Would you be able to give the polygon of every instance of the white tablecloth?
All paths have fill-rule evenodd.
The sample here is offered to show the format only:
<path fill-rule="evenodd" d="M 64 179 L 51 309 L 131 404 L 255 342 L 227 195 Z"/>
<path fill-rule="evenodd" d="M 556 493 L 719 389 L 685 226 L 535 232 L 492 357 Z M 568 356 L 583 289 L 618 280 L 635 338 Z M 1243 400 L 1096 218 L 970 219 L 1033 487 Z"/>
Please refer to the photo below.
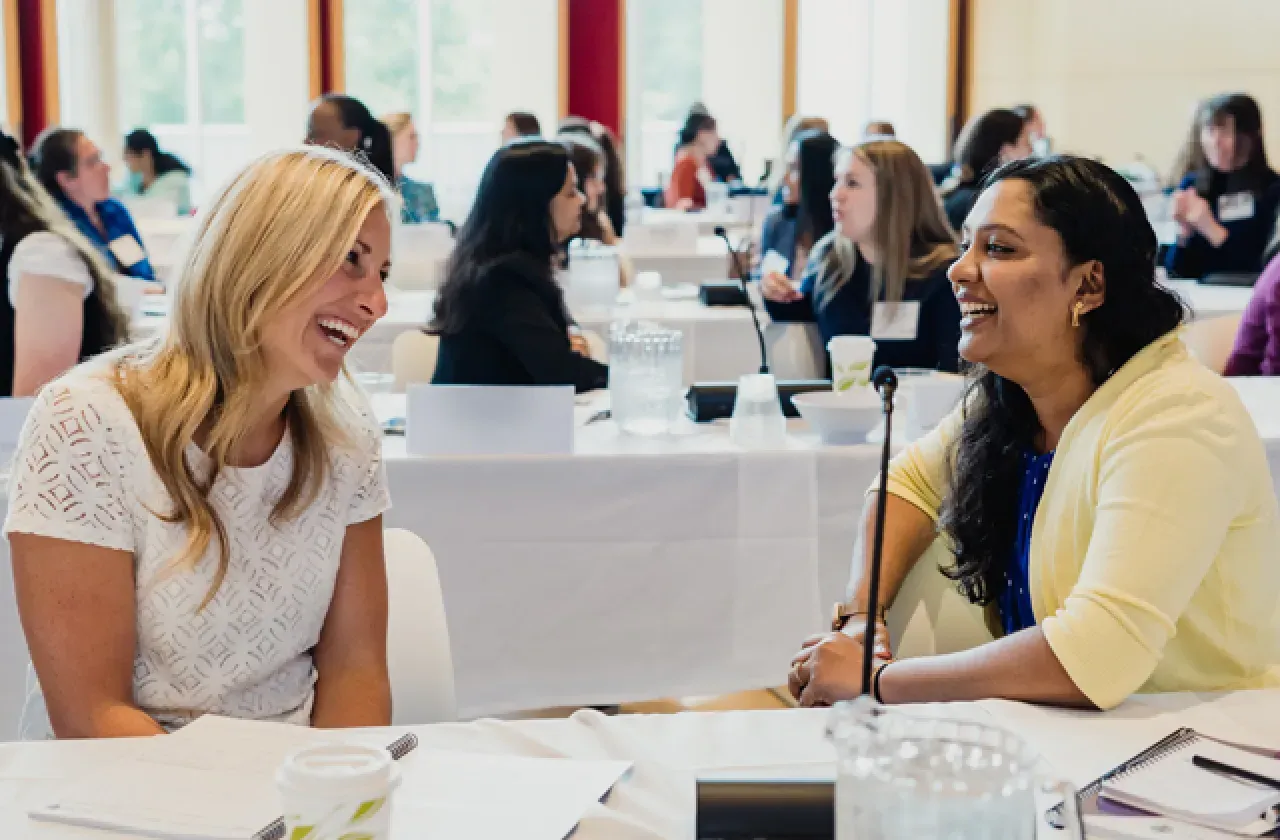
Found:
<path fill-rule="evenodd" d="M 1225 315 L 1233 315 L 1242 313 L 1252 294 L 1252 288 L 1201 285 L 1192 280 L 1173 280 L 1167 282 L 1167 286 L 1177 292 L 1191 308 L 1193 320 L 1204 320 Z"/>
<path fill-rule="evenodd" d="M 578 840 L 682 840 L 693 837 L 696 815 L 695 779 L 700 771 L 731 767 L 750 775 L 789 768 L 810 777 L 831 777 L 834 751 L 823 736 L 828 710 L 779 711 L 609 717 L 585 710 L 566 720 L 473 723 L 416 727 L 420 748 L 403 760 L 402 772 L 413 774 L 415 755 L 441 750 L 556 758 L 627 760 L 634 765 L 601 804 L 591 805 L 573 836 Z M 1110 714 L 1053 710 L 997 701 L 914 707 L 909 712 L 994 723 L 1016 732 L 1040 753 L 1053 771 L 1080 785 L 1132 756 L 1179 727 L 1188 726 L 1216 737 L 1280 750 L 1280 730 L 1275 713 L 1280 691 L 1261 691 L 1216 695 L 1167 695 L 1135 697 Z M 25 811 L 54 797 L 62 781 L 92 772 L 110 773 L 115 764 L 139 753 L 144 741 L 114 740 L 0 745 L 0 836 L 23 840 L 118 840 L 121 835 L 30 822 Z"/>
<path fill-rule="evenodd" d="M 651 271 L 661 273 L 663 284 L 667 286 L 690 284 L 697 286 L 706 281 L 723 281 L 730 277 L 730 258 L 727 245 L 720 238 L 713 236 L 699 236 L 694 251 L 665 252 L 660 250 L 650 251 L 637 251 L 629 250 L 624 240 L 623 251 L 631 261 L 636 273 Z"/>

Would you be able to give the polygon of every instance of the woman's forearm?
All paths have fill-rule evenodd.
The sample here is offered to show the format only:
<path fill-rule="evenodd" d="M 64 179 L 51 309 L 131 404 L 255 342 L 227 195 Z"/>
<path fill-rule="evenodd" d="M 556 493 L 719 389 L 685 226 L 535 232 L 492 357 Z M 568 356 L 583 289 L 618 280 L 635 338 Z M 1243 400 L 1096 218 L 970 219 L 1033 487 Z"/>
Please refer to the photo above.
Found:
<path fill-rule="evenodd" d="M 392 705 L 388 673 L 385 668 L 354 668 L 326 676 L 322 670 L 316 684 L 312 715 L 312 726 L 318 728 L 341 728 L 390 725 Z"/>
<path fill-rule="evenodd" d="M 1093 708 L 1093 703 L 1078 689 L 1056 657 L 1040 629 L 1033 627 L 969 650 L 955 653 L 894 661 L 880 678 L 880 694 L 886 703 L 949 702 L 997 698 L 1065 706 Z"/>
<path fill-rule="evenodd" d="M 906 578 L 936 538 L 937 534 L 933 519 L 909 502 L 889 492 L 887 496 L 884 548 L 882 558 L 878 604 L 880 612 L 891 605 Z M 864 610 L 869 599 L 870 568 L 873 554 L 877 495 L 872 492 L 864 506 L 863 525 L 855 548 L 847 601 L 852 610 Z"/>
<path fill-rule="evenodd" d="M 83 720 L 73 721 L 60 720 L 58 716 L 50 709 L 50 722 L 57 737 L 61 739 L 72 738 L 111 738 L 148 736 L 166 734 L 164 729 L 154 718 L 135 706 L 119 702 L 109 702 L 83 716 Z"/>

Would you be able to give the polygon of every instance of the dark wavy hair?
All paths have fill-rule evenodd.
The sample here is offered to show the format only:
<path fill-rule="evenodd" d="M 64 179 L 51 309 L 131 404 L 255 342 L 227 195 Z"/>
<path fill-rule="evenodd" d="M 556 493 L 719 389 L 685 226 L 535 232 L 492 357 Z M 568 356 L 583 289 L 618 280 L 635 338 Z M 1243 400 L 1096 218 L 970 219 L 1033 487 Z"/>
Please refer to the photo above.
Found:
<path fill-rule="evenodd" d="M 471 211 L 459 230 L 435 304 L 434 317 L 427 330 L 438 335 L 455 334 L 463 329 L 476 302 L 475 288 L 482 277 L 498 263 L 518 263 L 520 273 L 534 277 L 543 292 L 564 301 L 553 275 L 553 260 L 559 256 L 560 248 L 550 209 L 551 201 L 564 187 L 570 164 L 570 155 L 562 143 L 539 140 L 517 140 L 495 152 L 484 169 Z"/>
<path fill-rule="evenodd" d="M 615 233 L 621 237 L 626 223 L 625 214 L 626 188 L 624 167 L 617 138 L 607 127 L 597 122 L 589 121 L 581 117 L 570 116 L 564 119 L 559 126 L 560 135 L 580 134 L 588 136 L 600 146 L 605 158 L 605 211 L 613 225 Z"/>
<path fill-rule="evenodd" d="M 718 127 L 716 120 L 709 113 L 695 109 L 691 109 L 678 135 L 676 147 L 677 151 L 682 147 L 692 144 L 700 132 L 706 130 L 714 130 Z"/>
<path fill-rule="evenodd" d="M 511 124 L 520 137 L 539 138 L 542 134 L 540 122 L 534 114 L 527 112 L 517 111 L 509 113 L 505 119 Z"/>
<path fill-rule="evenodd" d="M 1265 188 L 1274 177 L 1269 164 L 1264 141 L 1262 115 L 1257 101 L 1245 93 L 1229 93 L 1212 97 L 1202 104 L 1199 121 L 1201 127 L 1210 125 L 1223 126 L 1230 118 L 1236 135 L 1237 149 L 1242 142 L 1247 149 L 1246 158 L 1239 171 L 1249 189 L 1257 191 Z M 1208 195 L 1211 190 L 1212 168 L 1201 153 L 1196 171 L 1195 189 L 1202 195 Z"/>
<path fill-rule="evenodd" d="M 190 175 L 192 170 L 185 162 L 171 153 L 161 150 L 154 135 L 146 129 L 138 128 L 126 135 L 124 146 L 125 150 L 135 154 L 150 153 L 153 163 L 156 177 L 175 171 L 180 171 Z"/>
<path fill-rule="evenodd" d="M 941 185 L 938 190 L 945 197 L 959 187 L 977 183 L 998 166 L 1001 149 L 1008 144 L 1015 144 L 1025 128 L 1026 119 L 1013 110 L 996 108 L 979 115 L 966 124 L 957 139 L 953 151 L 956 174 Z"/>
<path fill-rule="evenodd" d="M 318 102 L 332 104 L 337 110 L 344 128 L 355 128 L 361 136 L 357 142 L 357 156 L 363 156 L 369 164 L 386 178 L 388 183 L 393 185 L 397 183 L 393 157 L 391 133 L 385 124 L 375 117 L 361 101 L 345 94 L 329 93 L 321 96 Z"/>
<path fill-rule="evenodd" d="M 1098 308 L 1081 316 L 1082 344 L 1081 361 L 1095 385 L 1100 385 L 1142 349 L 1176 328 L 1185 317 L 1182 301 L 1156 281 L 1157 239 L 1139 198 L 1127 180 L 1099 162 L 1074 156 L 1056 156 L 1008 163 L 984 179 L 983 190 L 1005 181 L 1020 180 L 1029 186 L 1037 219 L 1060 235 L 1067 260 L 1072 266 L 1095 260 L 1103 266 L 1106 298 Z M 956 565 L 943 570 L 971 602 L 985 606 L 1001 594 L 1016 535 L 1022 453 L 1033 448 L 1042 428 L 1028 395 L 1019 385 L 980 366 L 972 370 L 962 429 L 951 456 L 950 485 L 942 506 L 940 525 L 952 542 Z"/>
<path fill-rule="evenodd" d="M 835 156 L 839 148 L 838 142 L 827 132 L 814 130 L 802 132 L 795 141 L 798 150 L 799 184 L 796 233 L 797 241 L 809 249 L 835 227 L 830 195 L 835 184 Z"/>

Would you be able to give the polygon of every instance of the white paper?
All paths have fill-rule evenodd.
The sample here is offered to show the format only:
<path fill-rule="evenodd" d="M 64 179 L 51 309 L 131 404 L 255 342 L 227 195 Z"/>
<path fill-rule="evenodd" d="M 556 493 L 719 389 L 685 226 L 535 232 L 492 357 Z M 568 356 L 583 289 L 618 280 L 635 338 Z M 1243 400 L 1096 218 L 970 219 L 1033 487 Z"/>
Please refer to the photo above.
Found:
<path fill-rule="evenodd" d="M 417 385 L 408 390 L 406 443 L 409 454 L 425 456 L 571 454 L 573 450 L 574 424 L 574 389 L 570 386 L 453 386 Z"/>
<path fill-rule="evenodd" d="M 145 259 L 146 254 L 138 240 L 130 234 L 125 234 L 112 241 L 108 247 L 120 265 L 125 269 L 129 268 Z"/>
<path fill-rule="evenodd" d="M 776 274 L 786 277 L 790 266 L 790 261 L 784 256 L 775 250 L 771 249 L 762 258 L 760 267 L 762 276 L 767 276 L 771 274 Z"/>
<path fill-rule="evenodd" d="M 871 337 L 877 340 L 913 340 L 917 338 L 920 313 L 920 301 L 900 301 L 895 303 L 880 302 L 874 303 L 872 319 Z"/>

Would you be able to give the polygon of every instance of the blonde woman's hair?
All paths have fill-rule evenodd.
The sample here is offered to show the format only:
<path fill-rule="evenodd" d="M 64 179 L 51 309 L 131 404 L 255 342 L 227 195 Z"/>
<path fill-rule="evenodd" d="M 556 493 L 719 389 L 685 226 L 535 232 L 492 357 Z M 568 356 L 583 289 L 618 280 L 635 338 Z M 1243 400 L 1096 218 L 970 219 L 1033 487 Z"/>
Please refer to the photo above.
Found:
<path fill-rule="evenodd" d="M 877 192 L 876 215 L 871 234 L 881 259 L 871 272 L 870 301 L 882 300 L 890 302 L 902 301 L 907 280 L 925 278 L 958 256 L 956 237 L 948 224 L 928 170 L 910 147 L 896 140 L 874 139 L 855 145 L 840 154 L 857 156 L 873 173 Z M 815 285 L 814 296 L 819 308 L 824 307 L 852 276 L 858 257 L 857 248 L 837 229 L 826 237 L 827 253 Z"/>
<path fill-rule="evenodd" d="M 264 332 L 281 311 L 337 272 L 370 211 L 392 207 L 389 184 L 378 173 L 346 154 L 317 146 L 266 153 L 237 174 L 201 212 L 192 246 L 178 270 L 168 332 L 149 343 L 122 349 L 115 359 L 115 383 L 136 420 L 149 457 L 172 502 L 172 510 L 154 512 L 166 522 L 186 526 L 187 540 L 167 570 L 195 570 L 213 540 L 217 539 L 218 567 L 201 609 L 215 596 L 230 566 L 227 530 L 208 499 L 212 486 L 244 439 L 253 403 L 269 377 L 263 350 Z M 352 411 L 343 377 L 336 386 L 325 382 L 292 392 L 283 411 L 293 450 L 292 475 L 269 515 L 272 524 L 294 518 L 316 499 L 331 467 L 331 447 L 352 445 L 342 430 L 344 417 Z M 203 447 L 211 468 L 198 475 L 186 461 L 185 451 L 205 421 L 209 422 Z"/>
<path fill-rule="evenodd" d="M 829 124 L 827 119 L 820 117 L 812 117 L 794 114 L 785 123 L 780 140 L 780 148 L 778 156 L 771 171 L 768 188 L 771 195 L 779 189 L 787 174 L 786 160 L 792 145 L 802 133 L 812 130 L 829 132 Z"/>
<path fill-rule="evenodd" d="M 122 343 L 128 338 L 129 319 L 118 303 L 117 285 L 115 274 L 100 253 L 78 230 L 18 155 L 14 144 L 15 153 L 11 160 L 8 155 L 0 155 L 0 199 L 14 204 L 4 215 L 7 220 L 17 225 L 24 224 L 39 230 L 46 230 L 67 241 L 86 266 L 95 285 L 91 294 L 98 299 L 108 320 L 107 328 L 109 341 L 112 345 Z M 4 134 L 4 142 L 15 143 L 8 136 Z"/>
<path fill-rule="evenodd" d="M 393 137 L 398 134 L 410 125 L 413 120 L 412 113 L 405 111 L 387 113 L 381 117 L 381 121 L 387 128 L 390 133 Z"/>

